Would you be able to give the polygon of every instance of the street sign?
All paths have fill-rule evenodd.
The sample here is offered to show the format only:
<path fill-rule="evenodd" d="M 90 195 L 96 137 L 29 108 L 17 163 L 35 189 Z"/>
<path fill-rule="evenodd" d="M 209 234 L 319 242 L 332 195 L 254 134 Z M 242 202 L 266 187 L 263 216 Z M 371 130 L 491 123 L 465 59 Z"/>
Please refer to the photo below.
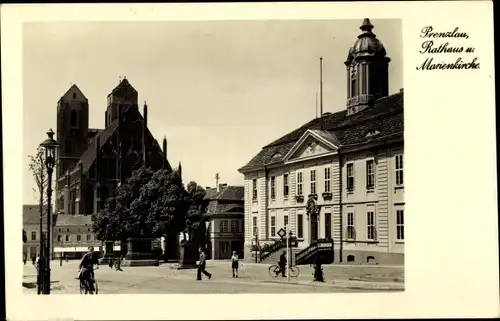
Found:
<path fill-rule="evenodd" d="M 277 233 L 281 238 L 282 238 L 286 236 L 286 232 L 282 227 Z"/>

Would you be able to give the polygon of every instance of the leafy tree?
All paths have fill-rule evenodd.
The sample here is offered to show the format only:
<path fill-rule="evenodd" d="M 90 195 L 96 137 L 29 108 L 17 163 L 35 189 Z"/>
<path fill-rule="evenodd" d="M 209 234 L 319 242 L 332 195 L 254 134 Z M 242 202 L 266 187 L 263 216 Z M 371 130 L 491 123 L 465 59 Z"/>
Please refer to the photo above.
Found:
<path fill-rule="evenodd" d="M 203 187 L 192 181 L 188 183 L 186 188 L 187 194 L 187 201 L 188 208 L 185 219 L 185 223 L 186 227 L 184 232 L 188 234 L 190 240 L 194 241 L 194 243 L 199 244 L 201 240 L 202 236 L 200 232 L 204 231 L 203 226 L 204 221 L 202 215 L 205 213 L 208 203 L 205 199 L 206 192 Z"/>
<path fill-rule="evenodd" d="M 187 209 L 186 196 L 186 192 L 183 186 L 181 177 L 177 171 L 171 172 L 164 170 L 160 170 L 154 173 L 154 174 L 149 182 L 143 186 L 140 197 L 137 201 L 137 206 L 144 210 L 146 222 L 153 236 L 158 237 L 163 236 L 168 238 L 176 235 L 179 231 L 183 230 L 185 225 L 184 216 Z"/>
<path fill-rule="evenodd" d="M 149 169 L 142 167 L 132 173 L 125 183 L 118 187 L 114 196 L 110 197 L 105 201 L 104 206 L 101 211 L 93 215 L 93 227 L 98 239 L 103 240 L 118 240 L 124 242 L 128 237 L 139 236 L 143 231 L 147 236 L 148 232 L 144 217 L 144 207 L 137 203 L 144 185 L 148 184 L 154 173 Z"/>
<path fill-rule="evenodd" d="M 35 155 L 30 155 L 28 156 L 30 160 L 29 165 L 29 169 L 34 179 L 36 186 L 33 190 L 35 198 L 39 204 L 40 208 L 40 211 L 42 211 L 44 205 L 47 205 L 47 198 L 46 191 L 48 187 L 48 178 L 46 170 L 45 161 L 45 151 L 43 147 L 38 147 Z M 52 190 L 55 186 L 55 178 L 52 181 Z"/>

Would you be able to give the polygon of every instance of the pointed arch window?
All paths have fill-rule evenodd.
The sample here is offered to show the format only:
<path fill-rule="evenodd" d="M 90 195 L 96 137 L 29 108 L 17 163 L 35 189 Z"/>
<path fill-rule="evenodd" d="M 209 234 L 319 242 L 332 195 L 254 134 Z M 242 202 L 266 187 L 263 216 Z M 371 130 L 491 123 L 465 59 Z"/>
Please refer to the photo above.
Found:
<path fill-rule="evenodd" d="M 73 109 L 70 114 L 70 126 L 73 127 L 77 127 L 78 125 L 78 118 L 77 111 Z"/>
<path fill-rule="evenodd" d="M 357 94 L 357 81 L 356 83 L 357 78 L 355 66 L 354 68 L 354 65 L 351 71 L 351 79 L 350 83 L 351 93 L 351 97 L 355 97 Z"/>

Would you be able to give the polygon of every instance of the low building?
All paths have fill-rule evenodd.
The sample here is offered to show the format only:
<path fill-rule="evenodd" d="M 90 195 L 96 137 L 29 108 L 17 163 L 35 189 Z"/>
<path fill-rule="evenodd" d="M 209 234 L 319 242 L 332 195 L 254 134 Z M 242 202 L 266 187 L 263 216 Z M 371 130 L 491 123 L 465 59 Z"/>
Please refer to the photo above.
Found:
<path fill-rule="evenodd" d="M 229 186 L 225 184 L 221 184 L 214 188 L 207 188 L 205 199 L 209 200 L 207 211 L 204 215 L 206 219 L 207 233 L 207 256 L 212 259 L 230 259 L 233 251 L 236 251 L 238 255 L 242 258 L 244 253 L 243 249 L 244 241 L 244 186 Z"/>
<path fill-rule="evenodd" d="M 101 241 L 97 240 L 92 228 L 92 220 L 91 215 L 78 215 L 68 214 L 70 215 L 59 214 L 54 228 L 53 236 L 54 256 L 57 258 L 64 257 L 71 259 L 81 258 L 88 250 L 88 246 L 93 246 L 96 252 L 101 250 Z M 119 250 L 119 246 L 115 245 L 117 251 Z"/>
<path fill-rule="evenodd" d="M 39 205 L 23 205 L 23 229 L 26 233 L 27 239 L 25 243 L 23 243 L 23 256 L 30 260 L 37 256 L 40 252 L 40 236 L 41 238 L 40 229 L 40 209 Z M 43 205 L 43 233 L 46 233 L 47 229 L 47 217 L 46 213 L 47 211 L 47 207 Z M 52 222 L 53 225 L 56 219 L 54 214 Z"/>

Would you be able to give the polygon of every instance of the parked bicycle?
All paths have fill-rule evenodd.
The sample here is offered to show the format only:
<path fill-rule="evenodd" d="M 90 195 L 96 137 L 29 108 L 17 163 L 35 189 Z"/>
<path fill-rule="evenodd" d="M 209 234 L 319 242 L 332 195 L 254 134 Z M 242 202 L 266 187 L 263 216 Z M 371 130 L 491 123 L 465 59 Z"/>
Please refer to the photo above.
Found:
<path fill-rule="evenodd" d="M 98 284 L 94 277 L 90 276 L 87 280 L 85 278 L 81 277 L 79 278 L 80 286 L 80 294 L 98 294 Z M 93 286 L 94 291 L 91 290 L 90 284 L 94 285 Z M 99 268 L 98 266 L 94 269 L 96 270 Z"/>
<path fill-rule="evenodd" d="M 269 275 L 272 277 L 276 277 L 281 274 L 281 270 L 279 266 L 276 264 L 274 264 L 269 267 Z M 299 275 L 300 271 L 297 265 L 291 265 L 285 267 L 285 275 L 287 275 L 286 273 L 287 273 L 286 269 L 289 269 L 290 271 L 290 276 L 292 277 L 296 277 Z"/>

